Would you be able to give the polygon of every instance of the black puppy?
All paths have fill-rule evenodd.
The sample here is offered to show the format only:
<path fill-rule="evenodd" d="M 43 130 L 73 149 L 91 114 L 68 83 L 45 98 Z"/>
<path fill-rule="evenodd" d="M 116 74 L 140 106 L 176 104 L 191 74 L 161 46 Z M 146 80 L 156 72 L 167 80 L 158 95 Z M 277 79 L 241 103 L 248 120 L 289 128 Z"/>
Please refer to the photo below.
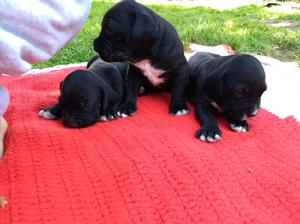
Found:
<path fill-rule="evenodd" d="M 118 110 L 123 97 L 124 79 L 128 67 L 127 63 L 108 63 L 103 61 L 97 56 L 89 60 L 86 71 L 82 69 L 71 72 L 60 85 L 61 94 L 56 104 L 47 108 L 43 109 L 39 112 L 40 116 L 46 119 L 53 119 L 62 117 L 63 121 L 66 126 L 79 128 L 89 126 L 100 120 L 111 120 L 117 118 L 120 114 Z"/>
<path fill-rule="evenodd" d="M 124 0 L 113 6 L 104 16 L 102 23 L 102 28 L 99 35 L 94 41 L 94 48 L 99 54 L 102 59 L 106 61 L 125 61 L 130 64 L 126 87 L 126 97 L 121 107 L 122 114 L 131 115 L 137 110 L 136 105 L 139 87 L 152 85 L 160 88 L 163 90 L 170 90 L 172 96 L 169 110 L 171 114 L 176 115 L 186 114 L 189 110 L 186 104 L 184 91 L 188 82 L 187 66 L 187 62 L 184 55 L 183 46 L 174 27 L 168 22 L 150 9 L 132 0 Z"/>
<path fill-rule="evenodd" d="M 196 137 L 203 141 L 213 142 L 218 141 L 221 137 L 221 130 L 219 129 L 215 115 L 217 113 L 224 112 L 228 123 L 231 129 L 235 131 L 242 132 L 248 131 L 249 127 L 246 121 L 248 118 L 256 115 L 259 109 L 261 96 L 266 89 L 265 75 L 264 70 L 260 62 L 254 57 L 250 55 L 242 55 L 220 56 L 215 54 L 202 52 L 204 53 L 197 53 L 189 59 L 188 66 L 190 78 L 188 89 L 188 98 L 194 105 L 197 118 L 201 125 L 201 127 L 195 134 Z"/>

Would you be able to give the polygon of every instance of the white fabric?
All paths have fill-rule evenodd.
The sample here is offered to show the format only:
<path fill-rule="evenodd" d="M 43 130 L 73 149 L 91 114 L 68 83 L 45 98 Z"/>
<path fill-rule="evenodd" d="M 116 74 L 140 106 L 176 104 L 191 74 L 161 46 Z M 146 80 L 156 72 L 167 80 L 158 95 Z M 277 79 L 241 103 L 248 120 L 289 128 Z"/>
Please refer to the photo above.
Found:
<path fill-rule="evenodd" d="M 90 10 L 92 0 L 25 0 L 0 0 L 0 73 L 15 75 L 23 74 L 31 69 L 31 64 L 50 59 L 53 55 L 79 32 Z"/>
<path fill-rule="evenodd" d="M 9 96 L 8 92 L 5 88 L 1 87 L 0 88 L 0 117 L 4 114 L 6 110 L 9 103 Z M 1 158 L 1 154 L 0 152 L 0 156 Z"/>

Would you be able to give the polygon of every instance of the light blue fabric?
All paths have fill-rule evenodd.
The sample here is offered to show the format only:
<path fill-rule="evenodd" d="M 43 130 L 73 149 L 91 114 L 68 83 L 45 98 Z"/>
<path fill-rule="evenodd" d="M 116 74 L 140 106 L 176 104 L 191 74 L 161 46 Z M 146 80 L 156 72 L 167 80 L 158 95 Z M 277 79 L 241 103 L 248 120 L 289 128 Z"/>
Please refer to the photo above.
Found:
<path fill-rule="evenodd" d="M 0 87 L 0 116 L 2 116 L 5 112 L 8 106 L 9 102 L 9 96 L 8 92 L 4 87 Z"/>

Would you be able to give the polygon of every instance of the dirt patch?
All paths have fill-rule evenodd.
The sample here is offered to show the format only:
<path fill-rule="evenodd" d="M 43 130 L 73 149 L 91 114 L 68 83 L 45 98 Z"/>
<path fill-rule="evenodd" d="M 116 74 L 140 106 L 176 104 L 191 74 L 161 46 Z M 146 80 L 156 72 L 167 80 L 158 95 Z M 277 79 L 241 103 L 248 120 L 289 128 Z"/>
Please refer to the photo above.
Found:
<path fill-rule="evenodd" d="M 287 28 L 293 30 L 300 30 L 300 22 L 297 20 L 291 20 L 293 19 L 286 20 L 270 19 L 266 21 L 263 22 L 273 27 L 280 27 Z"/>

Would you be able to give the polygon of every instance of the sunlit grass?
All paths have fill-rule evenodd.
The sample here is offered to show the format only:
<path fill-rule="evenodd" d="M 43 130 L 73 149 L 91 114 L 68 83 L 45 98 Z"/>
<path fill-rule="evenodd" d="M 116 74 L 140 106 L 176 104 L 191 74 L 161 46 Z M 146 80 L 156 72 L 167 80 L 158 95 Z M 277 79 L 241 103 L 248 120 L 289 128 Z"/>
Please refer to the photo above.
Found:
<path fill-rule="evenodd" d="M 228 44 L 238 53 L 251 53 L 271 56 L 284 61 L 294 61 L 300 64 L 300 15 L 296 14 L 292 14 L 288 15 L 284 14 L 267 12 L 264 8 L 255 6 L 246 6 L 231 10 L 220 11 L 204 7 L 199 7 L 187 8 L 179 6 L 165 5 L 150 5 L 149 7 L 173 24 L 177 30 L 185 46 L 191 42 L 206 45 Z M 76 37 L 56 54 L 50 61 L 37 64 L 34 66 L 39 68 L 62 64 L 76 63 L 86 61 L 94 54 L 92 44 L 94 39 L 98 34 L 100 30 L 100 23 L 105 12 L 110 8 L 113 3 L 98 0 L 94 2 L 89 17 L 81 31 Z M 288 20 L 292 20 L 298 22 L 297 26 L 293 28 L 281 27 L 272 27 L 268 23 L 271 19 L 274 23 Z"/>

